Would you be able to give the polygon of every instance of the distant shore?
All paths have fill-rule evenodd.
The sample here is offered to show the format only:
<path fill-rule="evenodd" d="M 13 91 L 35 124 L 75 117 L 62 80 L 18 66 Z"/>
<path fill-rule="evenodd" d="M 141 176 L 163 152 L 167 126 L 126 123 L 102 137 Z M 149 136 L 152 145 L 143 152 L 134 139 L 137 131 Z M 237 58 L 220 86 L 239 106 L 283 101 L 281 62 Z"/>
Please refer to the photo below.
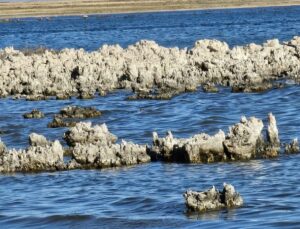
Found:
<path fill-rule="evenodd" d="M 80 15 L 105 14 L 127 13 L 146 12 L 176 11 L 183 10 L 219 9 L 228 8 L 245 8 L 260 7 L 283 6 L 295 6 L 300 5 L 300 0 L 289 0 L 285 1 L 275 0 L 244 0 L 246 1 L 238 0 L 204 0 L 202 1 L 196 0 L 130 0 L 126 1 L 122 0 L 64 0 L 61 1 L 57 0 L 51 0 L 47 1 L 43 0 L 37 1 L 31 1 L 23 2 L 21 0 L 17 2 L 0 2 L 0 19 L 24 18 L 29 17 L 43 17 Z"/>

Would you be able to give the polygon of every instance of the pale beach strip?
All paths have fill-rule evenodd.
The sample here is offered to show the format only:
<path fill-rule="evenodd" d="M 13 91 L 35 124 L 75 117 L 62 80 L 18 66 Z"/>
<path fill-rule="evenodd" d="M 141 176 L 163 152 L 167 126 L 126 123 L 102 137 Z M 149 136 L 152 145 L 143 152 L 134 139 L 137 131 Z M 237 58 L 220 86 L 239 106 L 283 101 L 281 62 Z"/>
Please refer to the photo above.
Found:
<path fill-rule="evenodd" d="M 66 16 L 75 15 L 107 14 L 125 13 L 144 12 L 154 12 L 169 11 L 190 10 L 212 9 L 233 8 L 265 7 L 275 6 L 293 6 L 300 5 L 300 0 L 289 0 L 285 1 L 277 0 L 199 0 L 128 0 L 130 1 L 122 0 L 61 0 L 63 1 L 55 0 L 19 1 L 8 1 L 6 2 L 0 1 L 0 18 L 5 19 L 13 18 L 36 17 Z"/>

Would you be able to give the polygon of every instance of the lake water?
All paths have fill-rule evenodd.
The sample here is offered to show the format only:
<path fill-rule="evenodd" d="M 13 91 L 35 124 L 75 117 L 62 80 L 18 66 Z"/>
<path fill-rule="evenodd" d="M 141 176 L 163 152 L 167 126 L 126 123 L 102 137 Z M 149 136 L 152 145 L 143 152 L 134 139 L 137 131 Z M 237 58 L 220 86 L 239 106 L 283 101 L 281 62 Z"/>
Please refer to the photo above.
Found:
<path fill-rule="evenodd" d="M 221 163 L 202 165 L 155 163 L 123 168 L 85 171 L 70 171 L 51 173 L 0 175 L 0 228 L 7 228 L 151 228 L 214 228 L 218 227 L 235 228 L 296 228 L 300 227 L 300 194 L 299 177 L 300 155 L 282 156 L 277 159 L 271 160 L 258 160 L 240 163 Z M 77 100 L 59 101 L 53 100 L 33 102 L 21 100 L 0 99 L 0 130 L 4 131 L 0 138 L 9 146 L 17 148 L 26 147 L 29 133 L 34 132 L 45 135 L 48 139 L 62 139 L 65 128 L 49 129 L 45 126 L 61 108 L 70 105 L 93 106 L 103 111 L 103 116 L 89 120 L 96 124 L 107 123 L 109 130 L 120 138 L 140 143 L 151 144 L 152 131 L 156 131 L 161 135 L 171 129 L 176 137 L 188 137 L 201 132 L 213 134 L 222 129 L 227 132 L 229 126 L 239 121 L 241 115 L 261 117 L 265 122 L 268 113 L 273 112 L 277 119 L 281 140 L 285 142 L 299 136 L 300 130 L 300 92 L 299 87 L 292 84 L 286 88 L 253 94 L 232 94 L 229 89 L 223 88 L 219 94 L 208 94 L 201 91 L 179 95 L 169 101 L 125 100 L 131 93 L 127 91 L 117 91 L 105 97 L 98 97 L 92 100 Z M 23 48 L 43 46 L 56 49 L 70 47 L 94 50 L 106 43 L 118 43 L 125 47 L 141 39 L 152 39 L 165 46 L 191 47 L 196 39 L 213 38 L 224 40 L 231 45 L 240 45 L 251 42 L 260 43 L 272 38 L 287 40 L 300 33 L 300 7 L 284 7 L 282 8 L 270 8 L 219 10 L 92 16 L 86 19 L 79 17 L 57 17 L 50 20 L 25 19 L 8 23 L 0 23 L 0 47 L 13 46 L 17 48 Z M 214 184 L 221 188 L 223 182 L 232 183 L 244 198 L 245 206 L 237 209 L 225 210 L 203 214 L 187 214 L 182 194 L 188 189 L 203 190 Z M 36 107 L 46 114 L 46 118 L 39 120 L 24 120 L 22 114 L 30 111 Z"/>

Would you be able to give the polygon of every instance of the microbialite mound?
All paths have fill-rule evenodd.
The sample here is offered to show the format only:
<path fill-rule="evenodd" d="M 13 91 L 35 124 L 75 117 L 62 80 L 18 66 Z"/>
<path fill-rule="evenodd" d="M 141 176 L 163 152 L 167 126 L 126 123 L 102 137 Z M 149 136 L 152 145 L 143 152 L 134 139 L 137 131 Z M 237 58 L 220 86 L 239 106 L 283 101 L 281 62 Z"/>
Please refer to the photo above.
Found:
<path fill-rule="evenodd" d="M 45 50 L 41 52 L 26 53 L 10 48 L 0 49 L 0 97 L 13 95 L 17 98 L 24 96 L 31 100 L 47 99 L 48 96 L 54 96 L 58 99 L 67 99 L 71 96 L 77 96 L 84 99 L 93 98 L 96 93 L 103 95 L 110 91 L 117 89 L 130 89 L 135 93 L 130 99 L 169 99 L 176 94 L 195 90 L 201 85 L 205 91 L 217 92 L 217 85 L 230 86 L 233 92 L 257 92 L 267 90 L 274 87 L 282 87 L 275 81 L 281 79 L 291 79 L 298 83 L 300 71 L 300 37 L 295 37 L 287 42 L 280 43 L 277 39 L 268 41 L 262 45 L 252 44 L 230 48 L 225 42 L 214 40 L 200 40 L 196 42 L 194 47 L 190 49 L 168 48 L 160 46 L 153 41 L 143 40 L 124 49 L 118 45 L 105 45 L 96 51 L 87 52 L 82 49 L 66 49 L 56 52 Z"/>

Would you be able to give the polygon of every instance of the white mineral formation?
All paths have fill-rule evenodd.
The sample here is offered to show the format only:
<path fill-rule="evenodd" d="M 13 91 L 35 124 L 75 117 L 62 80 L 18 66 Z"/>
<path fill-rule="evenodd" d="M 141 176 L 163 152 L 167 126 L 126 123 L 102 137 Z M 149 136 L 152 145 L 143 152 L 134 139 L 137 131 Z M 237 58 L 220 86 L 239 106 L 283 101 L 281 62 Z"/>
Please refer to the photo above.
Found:
<path fill-rule="evenodd" d="M 73 146 L 72 150 L 72 161 L 68 165 L 68 169 L 89 168 L 97 168 L 112 167 L 128 165 L 132 165 L 149 162 L 152 160 L 147 153 L 146 145 L 137 145 L 133 143 L 124 141 L 120 144 L 115 144 L 117 137 L 109 132 L 108 128 L 105 124 L 93 126 L 89 123 L 80 122 L 76 124 L 77 125 L 65 133 L 65 139 L 70 146 Z"/>
<path fill-rule="evenodd" d="M 49 171 L 60 170 L 64 168 L 63 153 L 64 153 L 62 145 L 58 141 L 50 142 L 46 140 L 43 136 L 35 134 L 30 134 L 30 145 L 27 149 L 23 150 L 14 150 L 16 149 L 7 150 L 2 142 L 0 142 L 0 171 L 5 173 L 10 172 L 26 172 Z"/>
<path fill-rule="evenodd" d="M 66 49 L 56 52 L 49 50 L 37 53 L 23 53 L 12 48 L 7 48 L 0 50 L 0 96 L 16 95 L 16 97 L 25 96 L 31 100 L 45 99 L 49 96 L 55 96 L 59 99 L 66 99 L 73 95 L 77 95 L 81 98 L 92 98 L 96 92 L 104 96 L 107 91 L 123 88 L 131 89 L 137 94 L 133 98 L 167 99 L 181 92 L 194 90 L 201 85 L 217 85 L 230 86 L 234 92 L 253 92 L 266 90 L 272 87 L 276 79 L 286 77 L 299 83 L 300 69 L 300 37 L 294 37 L 291 41 L 282 43 L 277 40 L 271 40 L 261 45 L 252 44 L 230 48 L 226 43 L 215 40 L 201 40 L 196 42 L 194 47 L 190 49 L 168 48 L 160 46 L 153 41 L 142 40 L 124 49 L 117 45 L 105 45 L 97 51 L 87 52 L 82 49 Z"/>
<path fill-rule="evenodd" d="M 184 197 L 185 199 L 186 205 L 189 211 L 203 212 L 213 210 L 218 210 L 224 208 L 226 208 L 239 207 L 243 205 L 243 199 L 238 192 L 235 191 L 235 189 L 232 185 L 228 184 L 225 183 L 222 191 L 218 191 L 214 186 L 206 191 L 200 192 L 192 191 L 188 191 L 184 193 Z"/>

